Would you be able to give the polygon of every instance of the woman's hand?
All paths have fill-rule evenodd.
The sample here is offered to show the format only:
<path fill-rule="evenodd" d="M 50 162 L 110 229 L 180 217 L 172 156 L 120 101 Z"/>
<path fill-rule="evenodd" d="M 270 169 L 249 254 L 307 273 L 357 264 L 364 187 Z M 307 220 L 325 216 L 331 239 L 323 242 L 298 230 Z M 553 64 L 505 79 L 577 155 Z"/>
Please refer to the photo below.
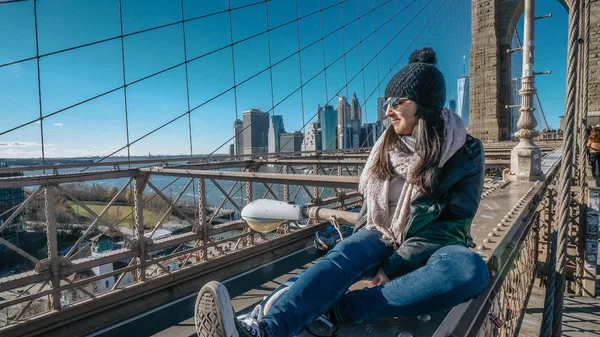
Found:
<path fill-rule="evenodd" d="M 373 285 L 378 286 L 383 285 L 388 282 L 390 281 L 386 274 L 385 273 L 382 268 L 379 268 L 378 272 L 376 274 L 373 278 L 372 281 Z"/>

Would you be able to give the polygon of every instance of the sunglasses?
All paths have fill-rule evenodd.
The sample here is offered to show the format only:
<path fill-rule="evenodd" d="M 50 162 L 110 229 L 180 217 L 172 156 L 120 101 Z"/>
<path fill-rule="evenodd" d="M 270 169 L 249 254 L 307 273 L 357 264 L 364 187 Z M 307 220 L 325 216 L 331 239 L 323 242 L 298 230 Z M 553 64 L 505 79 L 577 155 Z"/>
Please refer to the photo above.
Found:
<path fill-rule="evenodd" d="M 382 102 L 382 108 L 384 112 L 387 111 L 388 107 L 391 105 L 392 110 L 393 109 L 397 109 L 401 104 L 405 103 L 408 99 L 399 97 L 388 97 L 387 99 Z"/>

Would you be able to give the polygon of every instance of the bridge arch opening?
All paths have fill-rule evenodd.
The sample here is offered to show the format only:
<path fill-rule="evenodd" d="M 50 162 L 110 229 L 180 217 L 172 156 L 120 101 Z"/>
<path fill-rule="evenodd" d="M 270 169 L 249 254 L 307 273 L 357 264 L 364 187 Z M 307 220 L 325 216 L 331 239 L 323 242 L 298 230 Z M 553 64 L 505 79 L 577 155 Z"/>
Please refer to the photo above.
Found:
<path fill-rule="evenodd" d="M 519 91 L 522 65 L 522 54 L 520 50 L 509 54 L 507 50 L 519 47 L 517 33 L 523 39 L 523 26 L 524 0 L 506 0 L 493 3 L 481 1 L 472 1 L 473 29 L 470 72 L 472 87 L 470 95 L 471 105 L 471 122 L 468 129 L 475 136 L 486 142 L 512 140 L 519 114 L 518 108 L 506 108 L 507 106 L 520 104 Z M 563 115 L 566 72 L 566 57 L 568 29 L 568 0 L 558 0 L 556 1 L 536 1 L 536 16 L 553 13 L 552 19 L 536 20 L 535 40 L 536 44 L 534 64 L 536 72 L 551 70 L 552 74 L 548 76 L 537 76 L 536 86 L 541 104 L 534 98 L 538 123 L 537 130 L 559 128 L 559 116 Z M 547 123 L 540 114 L 542 107 L 549 118 Z"/>

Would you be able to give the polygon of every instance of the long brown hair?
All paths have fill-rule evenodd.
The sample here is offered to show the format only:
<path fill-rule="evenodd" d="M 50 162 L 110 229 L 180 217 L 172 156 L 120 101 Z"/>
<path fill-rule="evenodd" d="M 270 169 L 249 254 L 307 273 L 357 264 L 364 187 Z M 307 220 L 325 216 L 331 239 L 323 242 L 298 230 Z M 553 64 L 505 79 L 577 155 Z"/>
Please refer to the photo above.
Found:
<path fill-rule="evenodd" d="M 598 128 L 594 127 L 595 128 L 592 128 L 589 138 L 589 142 L 590 141 L 593 143 L 600 143 L 600 131 Z"/>
<path fill-rule="evenodd" d="M 444 139 L 444 124 L 441 111 L 437 111 L 417 104 L 417 109 L 416 114 L 417 120 L 417 124 L 413 133 L 415 140 L 415 151 L 420 158 L 411 177 L 407 177 L 408 181 L 416 185 L 420 190 L 431 193 L 435 187 L 436 183 L 436 174 L 442 155 L 442 150 Z M 411 155 L 411 150 L 399 139 L 391 124 L 383 136 L 384 137 L 381 150 L 377 153 L 373 163 L 372 172 L 376 175 L 378 179 L 386 179 L 396 176 L 388 158 L 388 153 L 393 150 L 398 150 Z"/>

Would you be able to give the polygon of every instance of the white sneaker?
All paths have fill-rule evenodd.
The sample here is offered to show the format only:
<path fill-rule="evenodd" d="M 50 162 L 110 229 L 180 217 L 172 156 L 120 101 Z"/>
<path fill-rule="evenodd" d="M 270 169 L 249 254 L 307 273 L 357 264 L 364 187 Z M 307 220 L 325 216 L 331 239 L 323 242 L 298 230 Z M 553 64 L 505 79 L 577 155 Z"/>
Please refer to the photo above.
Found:
<path fill-rule="evenodd" d="M 212 281 L 202 287 L 197 297 L 195 307 L 195 320 L 196 330 L 199 337 L 239 337 L 235 323 L 235 317 L 231 303 L 230 297 L 225 287 L 220 282 Z"/>
<path fill-rule="evenodd" d="M 197 298 L 195 309 L 195 323 L 198 336 L 203 337 L 266 337 L 259 327 L 258 323 L 262 318 L 261 307 L 257 306 L 251 315 L 244 315 L 237 318 L 234 313 L 230 297 L 227 290 L 223 284 L 215 281 L 211 281 L 201 288 Z"/>

